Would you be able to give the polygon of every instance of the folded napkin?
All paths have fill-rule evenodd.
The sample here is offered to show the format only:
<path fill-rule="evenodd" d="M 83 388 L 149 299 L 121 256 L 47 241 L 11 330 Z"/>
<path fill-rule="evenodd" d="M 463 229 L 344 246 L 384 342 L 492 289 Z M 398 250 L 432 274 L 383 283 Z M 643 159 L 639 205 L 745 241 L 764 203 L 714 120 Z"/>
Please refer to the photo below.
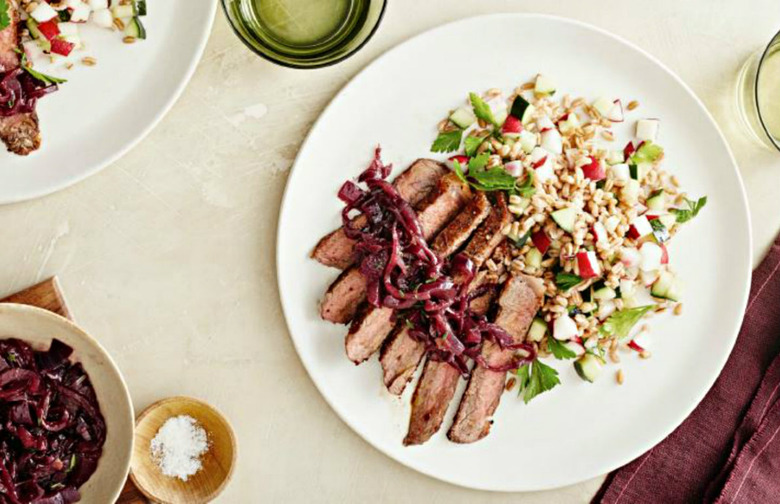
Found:
<path fill-rule="evenodd" d="M 760 266 L 754 271 L 751 290 L 744 321 L 737 342 L 723 371 L 711 390 L 686 421 L 661 443 L 634 461 L 610 474 L 594 498 L 593 503 L 618 504 L 714 502 L 719 504 L 732 503 L 780 503 L 780 376 L 780 238 L 778 238 Z"/>

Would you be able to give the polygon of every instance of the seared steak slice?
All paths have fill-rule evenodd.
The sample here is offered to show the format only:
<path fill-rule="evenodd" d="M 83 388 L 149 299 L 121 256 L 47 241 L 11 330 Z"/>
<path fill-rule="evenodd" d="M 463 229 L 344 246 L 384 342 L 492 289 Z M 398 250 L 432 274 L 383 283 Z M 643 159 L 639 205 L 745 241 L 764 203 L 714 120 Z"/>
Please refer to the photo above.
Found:
<path fill-rule="evenodd" d="M 356 318 L 351 325 L 346 340 L 347 355 L 356 363 L 360 363 L 376 352 L 393 329 L 394 323 L 393 310 L 383 307 L 375 307 L 371 306 L 366 309 L 366 314 L 361 321 Z M 471 199 L 465 209 L 446 226 L 437 236 L 432 245 L 432 250 L 440 257 L 445 258 L 459 248 L 485 219 L 490 211 L 490 203 L 484 193 L 480 192 Z M 371 323 L 364 323 L 367 318 Z"/>
<path fill-rule="evenodd" d="M 482 265 L 494 252 L 496 248 L 501 244 L 505 237 L 502 232 L 505 227 L 511 223 L 512 218 L 509 212 L 505 195 L 502 193 L 498 193 L 490 215 L 483 225 L 477 231 L 474 236 L 466 247 L 464 253 L 478 266 Z"/>
<path fill-rule="evenodd" d="M 419 207 L 417 215 L 424 237 L 428 240 L 437 233 L 461 210 L 471 194 L 469 187 L 454 174 L 447 174 L 439 180 L 436 188 Z M 366 292 L 366 284 L 365 279 L 356 266 L 352 266 L 339 276 L 329 288 L 321 306 L 321 315 L 323 319 L 336 323 L 347 323 L 352 319 L 360 303 L 365 300 Z M 348 297 L 342 297 L 341 293 L 349 293 Z M 347 281 L 349 285 L 339 285 Z"/>
<path fill-rule="evenodd" d="M 41 144 L 41 140 L 37 114 L 32 112 L 4 117 L 0 116 L 0 138 L 10 152 L 19 155 L 27 155 L 39 148 Z M 16 4 L 16 0 L 10 0 L 7 4 L 9 9 L 8 13 L 11 21 L 8 27 L 0 31 L 0 74 L 13 70 L 20 65 L 19 55 L 14 51 L 19 47 L 19 18 Z"/>
<path fill-rule="evenodd" d="M 425 353 L 425 345 L 409 335 L 407 326 L 399 323 L 384 344 L 379 358 L 383 371 L 383 380 L 389 392 L 399 396 L 403 391 L 406 385 L 411 379 Z"/>
<path fill-rule="evenodd" d="M 414 207 L 426 198 L 436 186 L 437 181 L 448 171 L 444 165 L 436 161 L 428 159 L 418 159 L 409 168 L 397 176 L 393 183 L 400 195 Z M 319 241 L 312 252 L 311 257 L 324 265 L 341 269 L 345 269 L 353 264 L 355 259 L 355 241 L 347 237 L 343 228 L 339 228 L 325 236 Z M 366 225 L 366 218 L 362 214 L 353 219 L 352 223 L 356 228 Z"/>
<path fill-rule="evenodd" d="M 491 419 L 499 403 L 505 384 L 506 372 L 497 372 L 481 366 L 475 366 L 448 436 L 451 441 L 459 443 L 469 443 L 480 440 L 488 434 L 492 423 Z M 510 278 L 504 287 L 499 298 L 499 310 L 495 323 L 508 332 L 515 342 L 523 342 L 534 317 L 542 305 L 545 289 L 540 279 L 523 275 L 518 275 Z M 501 366 L 509 363 L 513 357 L 513 350 L 503 350 L 496 344 L 488 340 L 483 347 L 482 354 L 490 365 Z"/>

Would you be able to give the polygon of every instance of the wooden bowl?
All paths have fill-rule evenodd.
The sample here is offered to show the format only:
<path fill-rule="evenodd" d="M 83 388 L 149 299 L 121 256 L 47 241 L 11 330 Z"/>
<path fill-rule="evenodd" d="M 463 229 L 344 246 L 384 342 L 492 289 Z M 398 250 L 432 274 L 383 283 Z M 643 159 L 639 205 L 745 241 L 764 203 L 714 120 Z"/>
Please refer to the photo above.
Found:
<path fill-rule="evenodd" d="M 12 304 L 0 304 L 0 338 L 17 338 L 25 341 L 38 350 L 48 349 L 54 336 L 74 349 L 71 360 L 81 363 L 89 377 L 97 396 L 99 406 L 106 424 L 106 438 L 96 471 L 79 489 L 83 503 L 107 503 L 116 501 L 126 481 L 133 446 L 133 407 L 127 387 L 115 363 L 99 343 L 67 319 L 46 310 L 26 305 Z"/>
<path fill-rule="evenodd" d="M 237 447 L 233 430 L 227 419 L 218 411 L 207 403 L 193 398 L 180 396 L 166 399 L 156 402 L 143 411 L 136 420 L 135 441 L 131 465 L 131 478 L 139 490 L 148 498 L 161 504 L 198 504 L 210 502 L 223 490 L 231 478 L 237 455 Z M 185 482 L 177 478 L 164 475 L 151 457 L 150 443 L 166 420 L 179 415 L 187 415 L 195 419 L 207 432 L 209 449 L 201 458 L 202 468 Z"/>

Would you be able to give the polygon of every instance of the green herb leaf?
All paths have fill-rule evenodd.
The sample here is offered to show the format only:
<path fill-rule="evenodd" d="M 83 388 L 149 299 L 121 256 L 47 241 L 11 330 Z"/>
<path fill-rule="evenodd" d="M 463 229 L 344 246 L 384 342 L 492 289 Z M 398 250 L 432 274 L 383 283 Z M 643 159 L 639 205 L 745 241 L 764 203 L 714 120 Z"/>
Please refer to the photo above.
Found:
<path fill-rule="evenodd" d="M 459 162 L 460 161 L 454 160 L 453 163 L 453 168 L 455 172 L 459 179 L 465 183 L 469 183 L 468 182 L 464 174 L 461 166 Z"/>
<path fill-rule="evenodd" d="M 21 68 L 24 70 L 34 78 L 49 86 L 59 84 L 66 83 L 68 80 L 41 73 L 33 69 L 30 62 L 28 60 L 25 52 L 16 48 L 15 52 L 20 55 Z M 1 3 L 4 0 L 0 0 Z"/>
<path fill-rule="evenodd" d="M 66 472 L 70 472 L 71 471 L 75 468 L 77 460 L 76 454 L 73 454 L 71 457 L 68 468 L 66 471 Z"/>
<path fill-rule="evenodd" d="M 557 371 L 551 367 L 544 364 L 536 359 L 533 363 L 521 365 L 516 372 L 518 378 L 519 384 L 518 396 L 522 396 L 523 400 L 526 404 L 539 394 L 550 390 L 560 383 Z"/>
<path fill-rule="evenodd" d="M 7 355 L 7 359 L 9 363 L 13 363 L 16 362 L 16 355 L 13 353 L 9 352 Z"/>
<path fill-rule="evenodd" d="M 469 175 L 473 176 L 477 174 L 478 172 L 483 171 L 487 164 L 490 156 L 488 153 L 482 153 L 474 157 L 470 158 L 468 166 L 469 170 Z"/>
<path fill-rule="evenodd" d="M 571 273 L 561 272 L 556 275 L 555 280 L 557 287 L 565 292 L 569 290 L 577 285 L 584 280 L 578 275 Z"/>
<path fill-rule="evenodd" d="M 0 0 L 0 31 L 10 26 L 11 20 L 9 11 L 10 11 L 8 4 L 6 0 Z"/>
<path fill-rule="evenodd" d="M 649 141 L 645 141 L 632 155 L 629 160 L 629 164 L 637 164 L 645 162 L 651 163 L 659 159 L 663 152 L 663 148 L 660 146 Z"/>
<path fill-rule="evenodd" d="M 533 183 L 534 181 L 534 172 L 529 170 L 526 175 L 521 185 L 516 185 L 514 192 L 523 197 L 529 198 L 535 194 L 536 190 Z"/>
<path fill-rule="evenodd" d="M 476 117 L 498 128 L 497 122 L 488 104 L 478 95 L 472 92 L 469 96 L 471 104 L 472 104 Z"/>
<path fill-rule="evenodd" d="M 467 136 L 464 141 L 465 154 L 470 157 L 474 156 L 480 146 L 484 142 L 484 138 L 473 136 Z"/>
<path fill-rule="evenodd" d="M 464 129 L 457 129 L 449 132 L 441 132 L 435 140 L 431 148 L 431 152 L 451 152 L 456 151 L 460 148 L 461 139 Z"/>
<path fill-rule="evenodd" d="M 475 188 L 482 191 L 495 191 L 499 190 L 510 191 L 516 188 L 516 178 L 510 174 L 502 167 L 493 167 L 491 169 L 475 173 L 469 172 L 469 183 Z"/>
<path fill-rule="evenodd" d="M 576 353 L 570 349 L 563 343 L 551 336 L 550 335 L 547 339 L 548 348 L 555 358 L 559 360 L 566 359 L 571 359 L 576 357 Z"/>
<path fill-rule="evenodd" d="M 656 308 L 652 305 L 627 309 L 623 309 L 612 314 L 601 326 L 600 331 L 604 336 L 619 338 L 621 339 L 627 337 L 635 324 L 649 311 Z"/>
<path fill-rule="evenodd" d="M 674 209 L 670 209 L 676 216 L 677 223 L 683 223 L 688 221 L 697 216 L 699 212 L 707 203 L 707 197 L 705 196 L 695 201 L 685 198 L 685 205 L 688 208 Z"/>

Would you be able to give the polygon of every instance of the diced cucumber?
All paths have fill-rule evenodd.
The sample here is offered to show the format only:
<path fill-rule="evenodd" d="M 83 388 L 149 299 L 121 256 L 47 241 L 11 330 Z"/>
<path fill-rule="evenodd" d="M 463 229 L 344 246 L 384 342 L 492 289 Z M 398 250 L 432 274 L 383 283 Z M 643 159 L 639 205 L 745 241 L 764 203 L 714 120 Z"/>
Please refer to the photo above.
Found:
<path fill-rule="evenodd" d="M 657 280 L 652 284 L 651 293 L 654 297 L 676 301 L 680 301 L 681 289 L 681 284 L 674 274 L 668 271 L 661 271 Z"/>
<path fill-rule="evenodd" d="M 41 32 L 38 27 L 38 24 L 33 18 L 29 17 L 26 21 L 26 26 L 32 37 L 38 40 L 46 40 L 45 36 Z"/>
<path fill-rule="evenodd" d="M 593 294 L 593 298 L 599 301 L 605 301 L 613 299 L 617 297 L 616 291 L 606 285 L 597 289 L 594 289 Z"/>
<path fill-rule="evenodd" d="M 552 96 L 555 92 L 556 88 L 553 82 L 547 77 L 539 73 L 536 78 L 534 90 L 535 94 L 548 96 Z"/>
<path fill-rule="evenodd" d="M 602 361 L 596 356 L 590 353 L 586 353 L 574 362 L 574 366 L 577 373 L 583 380 L 593 383 L 602 372 Z"/>
<path fill-rule="evenodd" d="M 666 201 L 665 194 L 663 190 L 658 190 L 653 193 L 648 198 L 646 202 L 646 206 L 651 210 L 664 210 L 666 205 Z"/>
<path fill-rule="evenodd" d="M 465 107 L 461 107 L 452 112 L 452 113 L 449 117 L 450 121 L 462 128 L 466 128 L 476 122 L 476 117 L 470 108 Z"/>
<path fill-rule="evenodd" d="M 540 268 L 542 260 L 542 255 L 540 251 L 535 247 L 533 247 L 526 253 L 525 258 L 526 265 L 532 268 Z"/>
<path fill-rule="evenodd" d="M 530 327 L 527 338 L 531 341 L 540 342 L 547 333 L 548 327 L 547 323 L 543 319 L 536 317 L 533 321 Z"/>
<path fill-rule="evenodd" d="M 134 16 L 131 20 L 127 25 L 125 31 L 125 35 L 139 39 L 146 39 L 146 30 L 138 16 Z"/>
<path fill-rule="evenodd" d="M 577 208 L 569 207 L 552 212 L 551 215 L 552 219 L 565 231 L 569 233 L 573 232 L 577 215 Z"/>
<path fill-rule="evenodd" d="M 641 188 L 639 181 L 633 179 L 629 179 L 623 187 L 620 194 L 620 199 L 624 202 L 629 205 L 633 205 L 637 203 Z"/>
<path fill-rule="evenodd" d="M 510 115 L 520 119 L 523 124 L 529 124 L 535 110 L 535 107 L 522 97 L 518 95 L 514 100 L 511 108 Z"/>
<path fill-rule="evenodd" d="M 146 16 L 147 14 L 147 4 L 146 0 L 138 0 L 136 5 L 137 15 L 140 16 Z"/>
<path fill-rule="evenodd" d="M 532 132 L 524 129 L 519 135 L 519 141 L 522 149 L 526 154 L 530 154 L 536 146 L 536 135 Z"/>

